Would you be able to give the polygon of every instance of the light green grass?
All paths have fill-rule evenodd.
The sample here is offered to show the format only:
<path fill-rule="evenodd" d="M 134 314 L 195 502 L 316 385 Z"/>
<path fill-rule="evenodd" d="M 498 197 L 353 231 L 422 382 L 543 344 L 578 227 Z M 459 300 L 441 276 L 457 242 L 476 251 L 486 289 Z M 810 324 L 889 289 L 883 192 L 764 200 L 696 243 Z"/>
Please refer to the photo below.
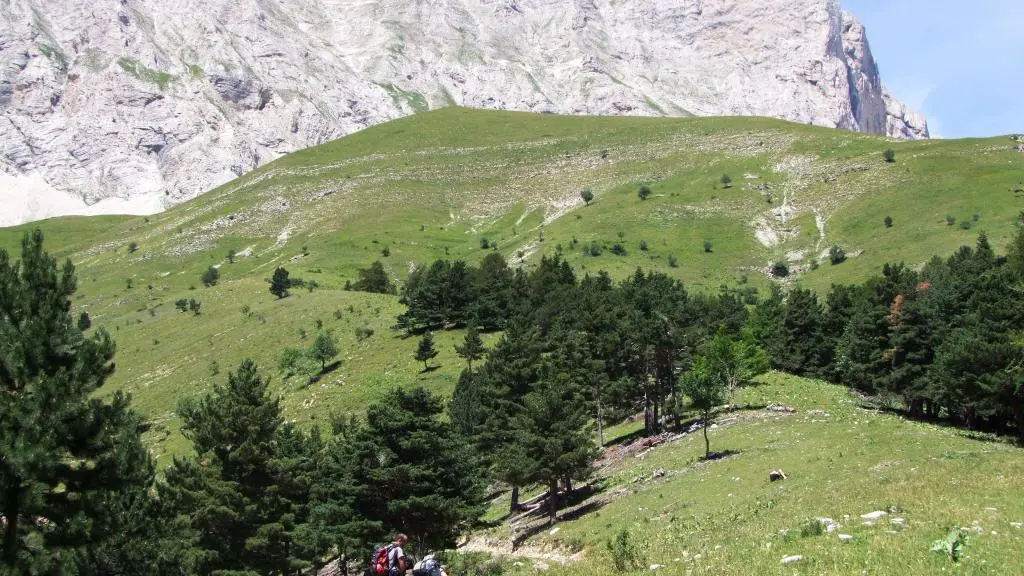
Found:
<path fill-rule="evenodd" d="M 280 387 L 291 417 L 306 423 L 332 412 L 359 412 L 389 386 L 423 382 L 439 392 L 450 390 L 461 366 L 450 350 L 459 333 L 438 335 L 441 369 L 424 377 L 411 357 L 415 341 L 398 339 L 389 330 L 401 308 L 395 297 L 349 294 L 340 287 L 377 258 L 400 284 L 412 265 L 444 257 L 477 262 L 488 253 L 479 246 L 485 235 L 505 257 L 529 267 L 561 245 L 564 256 L 581 274 L 607 270 L 618 279 L 641 267 L 663 271 L 702 291 L 747 281 L 763 290 L 771 283 L 762 270 L 788 252 L 812 252 L 839 243 L 851 257 L 847 262 L 797 276 L 796 282 L 823 291 L 831 283 L 861 281 L 892 259 L 918 265 L 933 254 L 947 254 L 985 229 L 996 247 L 1005 245 L 1017 213 L 1024 205 L 1018 154 L 1009 138 L 902 143 L 871 136 L 758 118 L 647 118 L 567 117 L 449 107 L 411 116 L 281 158 L 198 198 L 151 217 L 62 218 L 0 231 L 0 246 L 16 250 L 22 233 L 38 225 L 47 233 L 47 248 L 77 263 L 80 289 L 74 305 L 112 332 L 119 343 L 118 368 L 105 391 L 128 388 L 143 411 L 167 429 L 150 435 L 158 454 L 183 447 L 173 413 L 178 397 L 206 391 L 214 380 L 206 372 L 211 360 L 218 360 L 222 378 L 242 357 L 253 356 Z M 313 338 L 316 317 L 339 333 L 345 361 L 323 388 L 300 390 L 296 383 L 280 383 L 273 369 L 281 348 L 297 345 L 300 326 Z M 263 283 L 279 264 L 322 287 L 275 303 Z M 754 227 L 787 199 L 792 214 L 774 226 L 793 232 L 786 242 L 769 248 L 758 242 Z M 628 255 L 583 256 L 582 246 L 592 241 L 607 246 L 622 242 Z M 174 312 L 174 300 L 194 297 L 203 302 L 200 318 Z M 981 217 L 971 232 L 944 225 L 945 213 L 968 219 L 976 211 Z M 222 265 L 221 284 L 204 290 L 198 278 L 209 265 Z M 356 345 L 353 331 L 363 321 L 375 330 L 374 338 Z M 362 313 L 334 322 L 333 311 L 351 305 Z M 584 187 L 594 190 L 595 202 L 585 208 L 578 194 Z M 266 325 L 242 317 L 243 304 L 264 317 Z M 880 153 L 891 146 L 897 153 L 896 164 L 884 164 Z M 635 193 L 642 183 L 651 185 L 653 196 L 642 202 Z M 732 175 L 733 187 L 724 190 L 719 182 L 723 172 Z M 816 212 L 826 224 L 824 243 L 814 219 Z M 235 264 L 225 262 L 230 248 L 242 253 Z M 895 227 L 886 230 L 881 221 L 891 214 Z M 705 238 L 714 244 L 711 254 L 702 249 Z M 765 185 L 774 198 L 766 203 Z"/>
<path fill-rule="evenodd" d="M 149 68 L 137 61 L 133 59 L 125 57 L 120 57 L 117 62 L 120 67 L 135 78 L 156 84 L 161 91 L 165 89 L 170 82 L 174 81 L 176 77 L 168 72 Z"/>
<path fill-rule="evenodd" d="M 608 503 L 576 520 L 560 522 L 554 536 L 546 528 L 523 545 L 524 550 L 585 551 L 578 563 L 561 568 L 549 560 L 552 575 L 615 574 L 604 543 L 625 528 L 642 550 L 643 573 L 650 564 L 665 564 L 659 574 L 885 574 L 1015 574 L 1024 564 L 1024 530 L 1010 524 L 1024 521 L 1024 451 L 1006 444 L 971 438 L 956 430 L 915 422 L 865 408 L 859 399 L 837 386 L 774 373 L 763 377 L 761 385 L 741 391 L 737 402 L 742 405 L 784 404 L 798 409 L 790 416 L 758 409 L 718 415 L 720 426 L 709 432 L 713 450 L 737 452 L 721 461 L 702 462 L 704 443 L 699 432 L 637 457 L 632 456 L 599 471 L 598 482 L 605 488 L 591 500 Z M 964 560 L 956 566 L 941 554 L 928 551 L 934 541 L 944 537 L 952 526 L 970 529 Z M 815 518 L 831 518 L 842 526 L 833 533 L 801 538 L 800 528 Z M 890 513 L 868 527 L 859 516 L 878 510 Z M 776 484 L 769 481 L 768 472 L 782 468 L 790 477 Z M 802 554 L 803 561 L 783 568 L 782 557 Z M 507 538 L 508 528 L 497 528 L 492 537 Z M 837 534 L 853 535 L 853 543 L 841 543 Z M 891 524 L 892 518 L 904 518 L 905 526 Z M 667 473 L 662 479 L 652 477 L 659 468 Z M 531 573 L 529 559 L 520 573 Z"/>

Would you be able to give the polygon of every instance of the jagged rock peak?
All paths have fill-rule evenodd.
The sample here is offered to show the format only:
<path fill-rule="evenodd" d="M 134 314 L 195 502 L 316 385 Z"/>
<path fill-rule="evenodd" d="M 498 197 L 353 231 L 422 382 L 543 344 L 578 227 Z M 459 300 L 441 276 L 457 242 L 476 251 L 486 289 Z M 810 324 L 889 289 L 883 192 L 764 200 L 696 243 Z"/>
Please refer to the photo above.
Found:
<path fill-rule="evenodd" d="M 927 137 L 927 122 L 893 99 L 884 89 L 862 25 L 832 0 L 565 0 L 275 0 L 175 0 L 7 0 L 0 9 L 0 225 L 68 213 L 151 212 L 195 196 L 286 153 L 420 110 L 450 105 L 580 114 L 667 115 L 759 115 L 907 138 Z"/>

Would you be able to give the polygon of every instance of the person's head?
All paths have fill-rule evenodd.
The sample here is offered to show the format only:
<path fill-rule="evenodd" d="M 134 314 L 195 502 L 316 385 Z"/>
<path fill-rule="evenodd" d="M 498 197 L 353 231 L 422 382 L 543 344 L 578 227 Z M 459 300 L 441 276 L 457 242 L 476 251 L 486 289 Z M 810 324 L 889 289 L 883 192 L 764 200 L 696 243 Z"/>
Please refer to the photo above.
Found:
<path fill-rule="evenodd" d="M 394 543 L 400 546 L 404 546 L 408 541 L 408 537 L 404 534 L 399 533 L 396 537 Z"/>

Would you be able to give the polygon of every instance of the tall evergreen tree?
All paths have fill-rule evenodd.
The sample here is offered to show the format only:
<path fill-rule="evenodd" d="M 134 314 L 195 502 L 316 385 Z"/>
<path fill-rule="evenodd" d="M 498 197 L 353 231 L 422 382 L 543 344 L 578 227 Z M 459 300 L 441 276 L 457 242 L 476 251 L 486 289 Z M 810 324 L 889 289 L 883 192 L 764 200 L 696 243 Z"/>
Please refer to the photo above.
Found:
<path fill-rule="evenodd" d="M 831 353 L 822 337 L 822 329 L 824 312 L 814 293 L 806 289 L 798 288 L 791 291 L 785 303 L 777 336 L 769 345 L 768 351 L 776 368 L 795 374 L 816 374 L 819 369 L 829 364 Z"/>
<path fill-rule="evenodd" d="M 429 369 L 428 361 L 437 356 L 438 353 L 434 346 L 432 333 L 428 331 L 424 333 L 418 344 L 416 352 L 414 356 L 415 360 L 424 362 L 424 371 L 430 370 Z"/>
<path fill-rule="evenodd" d="M 276 268 L 270 281 L 270 292 L 275 296 L 280 299 L 288 296 L 291 285 L 291 282 L 288 271 L 282 267 Z"/>
<path fill-rule="evenodd" d="M 499 252 L 491 252 L 481 262 L 479 268 L 475 271 L 473 280 L 476 299 L 473 309 L 473 316 L 480 329 L 487 331 L 503 329 L 510 316 L 515 294 L 514 274 Z"/>
<path fill-rule="evenodd" d="M 12 263 L 6 251 L 0 249 L 0 514 L 4 518 L 0 546 L 0 572 L 15 574 L 54 574 L 81 571 L 90 551 L 121 532 L 123 517 L 108 505 L 121 494 L 143 489 L 152 479 L 153 467 L 140 439 L 140 420 L 129 407 L 128 399 L 119 392 L 104 400 L 93 396 L 113 371 L 114 342 L 103 329 L 86 339 L 74 324 L 70 300 L 76 289 L 75 270 L 69 260 L 59 269 L 56 261 L 43 249 L 43 234 L 38 230 L 23 238 L 21 260 Z"/>
<path fill-rule="evenodd" d="M 558 484 L 564 479 L 571 478 L 581 479 L 588 477 L 592 471 L 592 465 L 599 452 L 587 429 L 588 416 L 579 383 L 573 381 L 570 375 L 557 369 L 552 363 L 547 363 L 543 369 L 544 375 L 534 390 L 524 396 L 522 412 L 515 422 L 517 435 L 515 446 L 529 461 L 528 474 L 532 480 L 548 487 L 549 509 L 549 519 L 552 524 L 556 521 L 559 504 Z"/>
<path fill-rule="evenodd" d="M 166 475 L 166 482 L 162 487 L 161 498 L 185 516 L 195 535 L 196 572 L 203 575 L 218 573 L 287 574 L 295 568 L 292 548 L 296 526 L 295 503 L 288 501 L 289 471 L 280 458 L 282 420 L 279 402 L 268 395 L 268 381 L 260 377 L 254 361 L 244 360 L 235 373 L 229 373 L 227 385 L 216 385 L 212 393 L 197 402 L 184 400 L 179 408 L 185 436 L 193 443 L 196 459 L 175 458 Z"/>
<path fill-rule="evenodd" d="M 356 516 L 379 522 L 379 536 L 396 531 L 409 535 L 411 550 L 422 552 L 453 546 L 460 530 L 481 514 L 486 480 L 471 450 L 448 423 L 441 421 L 442 401 L 421 387 L 409 390 L 393 389 L 382 400 L 368 408 L 366 425 L 354 431 L 342 459 L 352 475 L 344 481 L 349 484 Z"/>
<path fill-rule="evenodd" d="M 468 369 L 471 374 L 473 361 L 482 359 L 486 351 L 477 329 L 475 323 L 471 323 L 467 330 L 463 344 L 455 347 L 457 354 L 466 360 Z"/>
<path fill-rule="evenodd" d="M 365 292 L 385 294 L 393 294 L 397 293 L 394 283 L 391 280 L 380 261 L 374 261 L 369 268 L 358 270 L 359 280 L 350 286 L 352 290 Z"/>

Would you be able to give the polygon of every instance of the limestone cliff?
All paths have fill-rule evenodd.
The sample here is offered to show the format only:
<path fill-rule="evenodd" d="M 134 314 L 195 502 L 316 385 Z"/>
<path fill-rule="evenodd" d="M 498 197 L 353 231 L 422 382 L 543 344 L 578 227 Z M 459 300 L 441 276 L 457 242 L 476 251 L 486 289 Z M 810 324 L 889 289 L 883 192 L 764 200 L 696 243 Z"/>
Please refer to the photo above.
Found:
<path fill-rule="evenodd" d="M 760 115 L 908 138 L 927 137 L 927 124 L 885 92 L 862 25 L 842 11 L 835 0 L 151 0 L 0 0 L 0 225 L 65 213 L 151 211 L 195 196 L 283 154 L 410 113 L 449 104 L 574 114 L 674 115 Z"/>

